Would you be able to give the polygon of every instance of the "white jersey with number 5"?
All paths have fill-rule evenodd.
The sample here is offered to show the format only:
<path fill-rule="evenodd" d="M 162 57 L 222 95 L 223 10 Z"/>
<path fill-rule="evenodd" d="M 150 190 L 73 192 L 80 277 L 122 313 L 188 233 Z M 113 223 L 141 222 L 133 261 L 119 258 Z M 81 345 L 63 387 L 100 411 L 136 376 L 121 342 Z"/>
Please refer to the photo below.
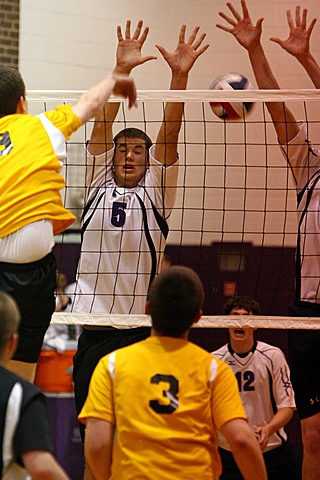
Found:
<path fill-rule="evenodd" d="M 81 253 L 77 274 L 77 293 L 73 310 L 79 312 L 128 314 L 129 313 L 144 314 L 146 298 L 150 282 L 157 273 L 168 232 L 167 220 L 171 213 L 175 201 L 178 170 L 178 162 L 166 168 L 154 158 L 154 145 L 150 150 L 150 167 L 143 178 L 135 188 L 118 187 L 114 180 L 112 168 L 113 150 L 93 158 L 89 154 L 86 178 L 87 192 L 82 220 L 82 238 Z"/>

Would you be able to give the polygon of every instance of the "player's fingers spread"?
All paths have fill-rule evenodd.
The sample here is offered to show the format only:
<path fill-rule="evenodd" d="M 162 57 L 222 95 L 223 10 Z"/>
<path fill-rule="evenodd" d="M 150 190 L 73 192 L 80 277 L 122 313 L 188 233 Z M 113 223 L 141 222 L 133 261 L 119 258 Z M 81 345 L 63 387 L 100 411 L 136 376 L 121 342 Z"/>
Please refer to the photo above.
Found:
<path fill-rule="evenodd" d="M 209 47 L 209 44 L 205 44 L 207 45 L 204 45 L 201 49 L 197 50 L 197 57 L 198 57 L 204 53 Z"/>
<path fill-rule="evenodd" d="M 243 17 L 250 21 L 251 23 L 250 15 L 245 1 L 243 0 L 241 2 L 242 7 Z M 239 20 L 238 21 L 240 20 L 240 15 L 239 18 L 235 17 Z"/>
<path fill-rule="evenodd" d="M 194 41 L 196 38 L 198 32 L 200 28 L 199 26 L 196 26 L 193 30 L 189 37 L 188 42 L 189 45 L 191 45 Z"/>
<path fill-rule="evenodd" d="M 195 41 L 193 45 L 195 50 L 197 50 L 199 48 L 203 41 L 206 36 L 206 33 L 202 33 L 199 38 Z"/>
<path fill-rule="evenodd" d="M 179 37 L 179 43 L 184 43 L 185 39 L 186 25 L 182 25 L 180 30 Z"/>
<path fill-rule="evenodd" d="M 151 60 L 155 60 L 158 58 L 155 56 L 153 56 L 149 55 L 151 56 L 146 56 L 141 58 L 141 64 L 145 63 Z"/>
<path fill-rule="evenodd" d="M 167 50 L 161 45 L 156 44 L 155 46 L 164 57 L 167 55 Z"/>
<path fill-rule="evenodd" d="M 141 21 L 140 19 L 138 22 L 132 38 L 136 40 L 138 39 L 140 34 L 143 23 L 142 19 Z"/>
<path fill-rule="evenodd" d="M 233 29 L 226 27 L 225 26 L 220 24 L 216 24 L 216 27 L 220 29 L 229 33 L 232 33 L 233 31 Z"/>
<path fill-rule="evenodd" d="M 127 20 L 126 25 L 125 34 L 125 38 L 128 39 L 130 38 L 130 34 L 131 22 L 130 20 Z"/>
<path fill-rule="evenodd" d="M 287 20 L 289 28 L 292 29 L 294 28 L 294 25 L 291 12 L 290 10 L 287 10 Z"/>
<path fill-rule="evenodd" d="M 304 8 L 302 14 L 301 25 L 304 30 L 306 29 L 307 21 L 307 9 Z"/>
<path fill-rule="evenodd" d="M 313 29 L 315 24 L 317 21 L 317 20 L 315 17 L 311 22 L 309 28 L 307 29 L 307 33 L 310 35 Z"/>
<path fill-rule="evenodd" d="M 149 31 L 149 27 L 145 27 L 145 28 L 139 39 L 140 43 L 143 45 L 148 35 Z"/>
<path fill-rule="evenodd" d="M 282 43 L 282 40 L 280 38 L 276 37 L 271 37 L 270 40 L 271 41 L 280 45 L 281 47 Z"/>
<path fill-rule="evenodd" d="M 220 16 L 230 24 L 230 25 L 235 26 L 236 24 L 236 23 L 232 18 L 228 16 L 223 12 L 219 12 L 219 16 Z"/>
<path fill-rule="evenodd" d="M 123 41 L 123 39 L 121 27 L 119 24 L 117 27 L 117 34 L 118 40 L 119 42 Z"/>
<path fill-rule="evenodd" d="M 256 27 L 261 33 L 262 29 L 262 24 L 264 20 L 265 19 L 261 17 L 261 18 L 258 19 L 256 25 Z"/>
<path fill-rule="evenodd" d="M 239 21 L 241 20 L 241 16 L 240 15 L 231 3 L 227 3 L 227 5 L 230 10 L 238 22 Z"/>
<path fill-rule="evenodd" d="M 296 26 L 299 27 L 301 26 L 300 17 L 300 6 L 298 6 L 300 5 L 296 6 L 295 13 L 295 18 Z"/>

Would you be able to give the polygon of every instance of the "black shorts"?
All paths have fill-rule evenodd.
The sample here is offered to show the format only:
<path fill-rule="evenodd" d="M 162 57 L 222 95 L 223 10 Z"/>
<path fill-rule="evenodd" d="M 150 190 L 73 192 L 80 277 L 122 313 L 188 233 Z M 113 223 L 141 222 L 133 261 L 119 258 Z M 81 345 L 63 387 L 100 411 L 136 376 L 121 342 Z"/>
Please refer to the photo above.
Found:
<path fill-rule="evenodd" d="M 91 377 L 96 366 L 100 359 L 104 356 L 119 348 L 121 348 L 137 342 L 150 336 L 150 327 L 139 327 L 128 329 L 114 329 L 116 328 L 91 330 L 84 328 L 82 333 L 79 338 L 78 345 L 78 349 L 74 357 L 74 364 L 73 373 L 75 400 L 77 413 L 80 413 L 87 397 Z M 80 431 L 82 439 L 84 439 L 84 434 L 85 426 L 80 423 Z"/>
<path fill-rule="evenodd" d="M 268 480 L 301 480 L 302 476 L 302 462 L 300 453 L 295 450 L 289 442 L 284 442 L 282 445 L 273 449 L 263 453 L 267 471 Z M 243 480 L 243 477 L 235 461 L 231 452 L 220 448 L 219 451 L 223 467 L 223 471 L 220 480 Z"/>
<path fill-rule="evenodd" d="M 42 259 L 38 261 L 24 264 L 17 264 L 4 262 L 0 262 L 0 290 L 9 294 L 15 299 L 19 307 L 21 315 L 21 321 L 19 329 L 19 338 L 17 350 L 13 358 L 15 360 L 30 363 L 36 363 L 40 354 L 45 333 L 50 323 L 52 315 L 55 309 L 55 298 L 54 294 L 56 286 L 56 261 L 54 255 L 50 253 Z"/>
<path fill-rule="evenodd" d="M 289 330 L 288 335 L 288 345 L 292 384 L 295 394 L 297 409 L 300 419 L 304 419 L 312 416 L 320 412 L 320 318 L 319 319 L 319 330 Z M 302 302 L 297 302 L 295 305 L 291 306 L 289 312 L 291 316 L 302 317 L 320 317 L 320 310 L 320 305 L 312 303 Z"/>

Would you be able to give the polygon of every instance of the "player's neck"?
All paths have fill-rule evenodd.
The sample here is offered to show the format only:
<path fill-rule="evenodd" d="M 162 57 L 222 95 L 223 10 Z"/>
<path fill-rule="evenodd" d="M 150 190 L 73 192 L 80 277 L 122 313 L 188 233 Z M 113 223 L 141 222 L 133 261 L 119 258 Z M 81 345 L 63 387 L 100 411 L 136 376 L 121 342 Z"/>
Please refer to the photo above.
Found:
<path fill-rule="evenodd" d="M 254 347 L 255 342 L 250 339 L 237 341 L 233 339 L 230 339 L 230 344 L 232 351 L 240 355 L 249 353 Z"/>

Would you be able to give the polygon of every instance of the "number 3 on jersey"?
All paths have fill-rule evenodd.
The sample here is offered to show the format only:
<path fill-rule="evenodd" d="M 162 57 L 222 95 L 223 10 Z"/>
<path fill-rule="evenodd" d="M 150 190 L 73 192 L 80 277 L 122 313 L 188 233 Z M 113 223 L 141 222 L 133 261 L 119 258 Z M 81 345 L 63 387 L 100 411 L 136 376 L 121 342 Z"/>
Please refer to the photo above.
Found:
<path fill-rule="evenodd" d="M 127 205 L 125 202 L 119 202 L 115 201 L 113 202 L 112 211 L 111 222 L 113 226 L 118 227 L 122 227 L 125 223 L 126 218 L 126 214 L 125 210 Z"/>
<path fill-rule="evenodd" d="M 162 382 L 167 383 L 169 387 L 162 392 L 164 398 L 169 399 L 169 404 L 166 405 L 162 404 L 157 400 L 150 400 L 149 403 L 150 407 L 157 413 L 162 414 L 166 414 L 164 413 L 170 414 L 174 412 L 178 407 L 179 402 L 178 399 L 179 383 L 177 379 L 172 375 L 168 375 L 156 374 L 149 380 L 153 384 L 159 384 Z"/>

